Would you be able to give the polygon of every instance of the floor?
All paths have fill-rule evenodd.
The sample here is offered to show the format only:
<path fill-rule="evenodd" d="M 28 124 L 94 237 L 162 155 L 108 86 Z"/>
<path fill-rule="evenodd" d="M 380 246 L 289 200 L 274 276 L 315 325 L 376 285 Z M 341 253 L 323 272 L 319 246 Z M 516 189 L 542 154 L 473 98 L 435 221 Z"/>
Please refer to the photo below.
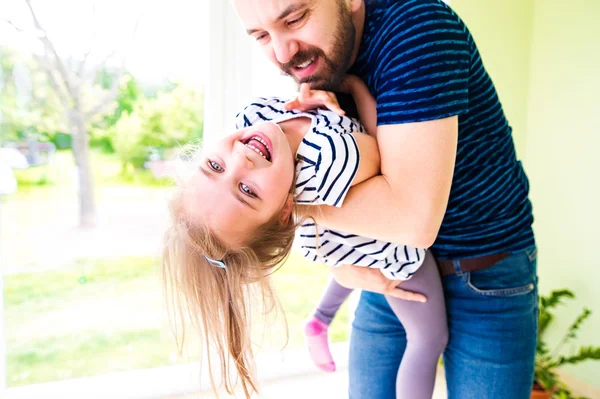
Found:
<path fill-rule="evenodd" d="M 308 375 L 286 378 L 282 378 L 268 382 L 262 388 L 260 398 L 265 399 L 304 399 L 308 398 L 313 399 L 348 399 L 347 393 L 348 376 L 345 369 L 338 372 L 329 374 L 321 373 L 317 373 Z M 446 399 L 445 380 L 441 368 L 436 383 L 436 389 L 432 399 Z M 196 393 L 192 394 L 169 397 L 163 399 L 214 399 L 215 395 L 206 393 Z M 221 398 L 228 396 L 219 396 Z"/>

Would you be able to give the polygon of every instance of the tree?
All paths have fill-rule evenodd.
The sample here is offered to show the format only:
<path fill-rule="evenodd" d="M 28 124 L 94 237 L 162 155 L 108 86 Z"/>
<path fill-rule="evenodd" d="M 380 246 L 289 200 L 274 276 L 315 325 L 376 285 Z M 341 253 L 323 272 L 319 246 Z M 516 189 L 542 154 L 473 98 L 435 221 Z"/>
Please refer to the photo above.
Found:
<path fill-rule="evenodd" d="M 40 55 L 34 52 L 34 57 L 46 76 L 47 81 L 59 100 L 68 129 L 72 136 L 72 148 L 77 168 L 77 175 L 79 202 L 79 222 L 81 227 L 94 227 L 96 220 L 96 214 L 93 179 L 90 161 L 89 137 L 88 130 L 93 121 L 104 116 L 114 104 L 119 84 L 124 73 L 127 49 L 120 54 L 118 50 L 108 53 L 101 61 L 90 66 L 90 55 L 93 51 L 94 39 L 81 57 L 61 51 L 40 20 L 37 10 L 30 0 L 24 0 L 33 24 L 29 29 L 18 26 L 11 21 L 5 21 L 23 34 L 31 34 L 40 43 L 43 50 Z M 110 88 L 106 90 L 96 82 L 96 76 L 99 68 L 112 63 L 116 71 Z M 135 36 L 141 17 L 141 13 L 133 25 L 131 40 Z M 92 5 L 94 13 L 96 5 Z"/>
<path fill-rule="evenodd" d="M 122 162 L 122 170 L 125 175 L 131 167 L 142 167 L 148 155 L 148 148 L 168 149 L 202 138 L 203 118 L 203 102 L 202 93 L 184 85 L 178 85 L 173 89 L 167 92 L 158 92 L 155 98 L 139 98 L 128 108 L 129 103 L 123 102 L 120 106 L 121 111 L 119 119 L 113 124 L 103 130 L 105 135 L 110 138 L 112 146 Z M 127 86 L 123 86 L 121 90 L 125 90 Z"/>
<path fill-rule="evenodd" d="M 33 59 L 6 47 L 0 47 L 0 143 L 14 141 L 20 141 L 28 139 L 30 134 L 65 132 L 67 127 L 61 111 L 61 105 L 56 95 L 52 90 L 48 90 L 45 74 L 35 66 Z M 22 93 L 19 93 L 19 88 L 24 83 L 19 83 L 19 79 L 25 79 L 30 86 L 30 91 L 25 99 Z"/>

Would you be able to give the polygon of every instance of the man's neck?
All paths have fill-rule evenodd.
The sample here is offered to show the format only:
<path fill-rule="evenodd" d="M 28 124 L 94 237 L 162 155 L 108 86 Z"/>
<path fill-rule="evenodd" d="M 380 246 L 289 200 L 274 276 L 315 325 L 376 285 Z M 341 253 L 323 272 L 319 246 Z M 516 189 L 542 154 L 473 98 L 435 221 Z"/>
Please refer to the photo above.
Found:
<path fill-rule="evenodd" d="M 355 27 L 355 42 L 350 64 L 350 65 L 354 65 L 357 58 L 361 43 L 363 34 L 366 14 L 366 6 L 363 0 L 359 10 L 352 14 L 353 23 Z"/>

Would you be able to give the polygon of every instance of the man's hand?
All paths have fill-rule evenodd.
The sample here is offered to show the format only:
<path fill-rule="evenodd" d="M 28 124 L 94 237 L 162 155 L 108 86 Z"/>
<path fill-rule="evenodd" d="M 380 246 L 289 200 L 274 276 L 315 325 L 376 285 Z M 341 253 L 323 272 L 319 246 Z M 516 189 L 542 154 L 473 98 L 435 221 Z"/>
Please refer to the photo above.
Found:
<path fill-rule="evenodd" d="M 312 90 L 307 82 L 300 85 L 300 90 L 297 97 L 285 103 L 284 107 L 287 110 L 297 109 L 303 111 L 311 110 L 317 108 L 326 108 L 342 116 L 346 113 L 341 108 L 334 93 L 321 90 Z"/>
<path fill-rule="evenodd" d="M 401 299 L 418 302 L 426 302 L 426 298 L 424 295 L 399 289 L 398 286 L 403 281 L 397 280 L 389 280 L 382 274 L 380 270 L 371 268 L 348 265 L 332 268 L 332 272 L 336 281 L 341 285 L 347 288 L 354 289 L 359 289 L 391 296 Z"/>

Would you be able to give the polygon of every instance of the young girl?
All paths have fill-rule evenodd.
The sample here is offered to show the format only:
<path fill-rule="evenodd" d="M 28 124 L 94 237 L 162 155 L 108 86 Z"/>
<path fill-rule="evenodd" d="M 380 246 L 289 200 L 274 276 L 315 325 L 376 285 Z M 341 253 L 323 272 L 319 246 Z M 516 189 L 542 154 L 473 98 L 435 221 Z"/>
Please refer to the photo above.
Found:
<path fill-rule="evenodd" d="M 304 86 L 298 99 L 288 104 L 279 98 L 259 98 L 249 105 L 237 116 L 237 130 L 197 156 L 197 170 L 183 182 L 171 205 L 174 224 L 167 233 L 164 261 L 164 274 L 173 301 L 180 299 L 198 331 L 204 334 L 205 348 L 216 348 L 225 387 L 231 394 L 233 385 L 230 361 L 234 362 L 246 396 L 257 390 L 252 370 L 253 360 L 249 332 L 251 289 L 256 288 L 264 301 L 273 299 L 268 277 L 290 252 L 295 233 L 302 249 L 310 260 L 334 266 L 345 264 L 377 268 L 389 279 L 406 280 L 401 287 L 424 294 L 428 299 L 425 304 L 387 297 L 388 302 L 405 327 L 408 342 L 398 374 L 396 398 L 431 398 L 437 362 L 447 340 L 446 318 L 440 279 L 433 259 L 424 250 L 380 241 L 330 229 L 302 219 L 296 209 L 295 204 L 341 206 L 350 187 L 380 173 L 377 143 L 356 120 L 322 109 L 303 111 L 287 109 L 296 106 L 304 108 L 313 101 L 342 113 L 328 93 L 309 90 Z M 327 346 L 327 327 L 341 304 L 351 292 L 332 280 L 305 330 L 312 358 L 322 369 L 332 371 L 335 367 Z M 371 135 L 375 132 L 375 103 L 364 83 L 350 77 L 346 85 L 355 99 L 362 120 Z"/>

